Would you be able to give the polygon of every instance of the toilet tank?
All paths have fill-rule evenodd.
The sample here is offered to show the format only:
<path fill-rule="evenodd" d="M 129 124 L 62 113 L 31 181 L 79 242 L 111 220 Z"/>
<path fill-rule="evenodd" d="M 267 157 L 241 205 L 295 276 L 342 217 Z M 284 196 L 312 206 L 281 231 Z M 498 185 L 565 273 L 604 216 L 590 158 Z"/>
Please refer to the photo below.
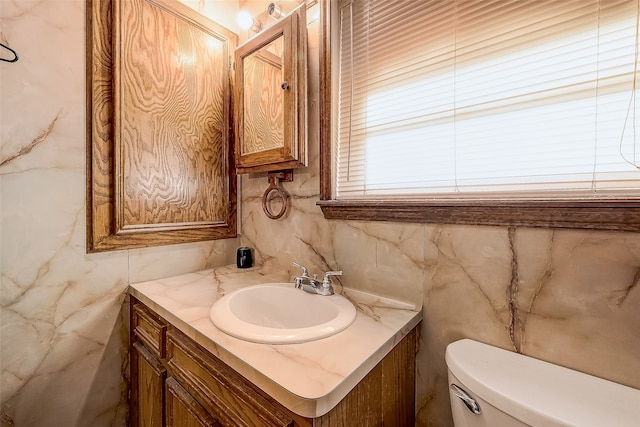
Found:
<path fill-rule="evenodd" d="M 640 390 L 629 387 L 471 340 L 465 339 L 450 344 L 446 350 L 446 361 L 449 371 L 449 384 L 454 383 L 479 403 L 481 412 L 478 416 L 469 411 L 460 399 L 451 394 L 455 427 L 498 426 L 512 427 L 526 425 L 534 426 L 627 427 L 640 427 Z"/>

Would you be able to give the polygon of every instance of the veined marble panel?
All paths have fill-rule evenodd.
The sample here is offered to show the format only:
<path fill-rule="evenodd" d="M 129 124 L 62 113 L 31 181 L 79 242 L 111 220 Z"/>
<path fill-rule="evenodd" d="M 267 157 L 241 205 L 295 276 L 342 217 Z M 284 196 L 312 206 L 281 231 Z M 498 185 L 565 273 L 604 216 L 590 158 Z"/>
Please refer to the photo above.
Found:
<path fill-rule="evenodd" d="M 128 323 L 126 291 L 130 277 L 140 280 L 184 273 L 228 263 L 233 259 L 237 241 L 199 243 L 151 250 L 124 251 L 86 255 L 85 247 L 85 0 L 4 1 L 0 1 L 0 40 L 18 51 L 18 63 L 0 63 L 0 107 L 2 124 L 0 128 L 0 341 L 0 422 L 4 425 L 125 426 L 127 417 Z"/>
<path fill-rule="evenodd" d="M 122 424 L 126 413 L 121 370 L 125 352 L 122 343 L 123 322 L 120 312 L 126 289 L 127 263 L 126 254 L 119 253 L 90 257 L 85 254 L 84 231 L 84 153 L 84 4 L 80 1 L 1 2 L 2 40 L 18 52 L 20 59 L 15 63 L 2 63 L 0 108 L 2 112 L 0 158 L 1 220 L 1 339 L 0 358 L 2 366 L 1 403 L 1 420 L 10 425 L 45 425 L 53 419 L 62 425 L 92 424 L 106 415 L 103 425 Z M 95 381 L 100 381 L 100 399 L 90 400 Z"/>
<path fill-rule="evenodd" d="M 424 319 L 418 361 L 418 424 L 428 426 L 452 426 L 444 351 L 448 344 L 462 338 L 470 338 L 640 389 L 640 273 L 640 235 L 570 230 L 554 230 L 436 226 L 427 226 L 431 246 L 427 251 L 428 276 L 424 296 Z"/>
<path fill-rule="evenodd" d="M 417 224 L 408 224 L 348 222 L 343 221 L 332 224 L 333 250 L 337 261 L 344 273 L 343 284 L 348 287 L 406 302 L 418 308 L 422 305 L 422 293 L 425 277 L 424 251 L 425 241 L 425 227 Z"/>
<path fill-rule="evenodd" d="M 175 245 L 133 250 L 129 250 L 130 283 L 168 277 L 189 272 L 202 270 L 217 266 L 235 263 L 235 250 L 239 245 L 239 238 Z"/>

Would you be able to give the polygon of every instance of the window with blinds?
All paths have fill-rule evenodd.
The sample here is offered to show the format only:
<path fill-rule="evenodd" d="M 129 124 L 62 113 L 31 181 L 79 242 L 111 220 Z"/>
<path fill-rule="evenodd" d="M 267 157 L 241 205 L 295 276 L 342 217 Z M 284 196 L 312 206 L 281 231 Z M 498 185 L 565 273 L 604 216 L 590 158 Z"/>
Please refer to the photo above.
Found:
<path fill-rule="evenodd" d="M 335 190 L 337 199 L 363 199 L 452 197 L 583 197 L 640 194 L 640 146 L 636 132 L 638 62 L 638 0 L 430 0 L 340 0 L 337 102 Z"/>

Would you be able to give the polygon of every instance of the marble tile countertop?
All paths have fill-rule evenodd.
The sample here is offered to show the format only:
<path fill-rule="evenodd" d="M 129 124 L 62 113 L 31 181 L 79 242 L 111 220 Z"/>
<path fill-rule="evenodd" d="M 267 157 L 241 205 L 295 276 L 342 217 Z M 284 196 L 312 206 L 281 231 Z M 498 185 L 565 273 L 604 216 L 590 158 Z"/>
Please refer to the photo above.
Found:
<path fill-rule="evenodd" d="M 353 387 L 372 370 L 396 344 L 422 320 L 420 308 L 356 291 L 344 289 L 342 294 L 354 303 L 357 309 L 356 321 L 346 330 L 327 338 L 300 344 L 272 345 L 253 343 L 234 338 L 217 329 L 209 320 L 209 311 L 214 302 L 225 294 L 241 287 L 263 283 L 290 282 L 292 278 L 275 273 L 267 274 L 258 267 L 240 270 L 233 265 L 130 285 L 129 293 L 138 299 L 293 412 L 306 417 L 317 417 L 325 414 L 344 398 Z"/>

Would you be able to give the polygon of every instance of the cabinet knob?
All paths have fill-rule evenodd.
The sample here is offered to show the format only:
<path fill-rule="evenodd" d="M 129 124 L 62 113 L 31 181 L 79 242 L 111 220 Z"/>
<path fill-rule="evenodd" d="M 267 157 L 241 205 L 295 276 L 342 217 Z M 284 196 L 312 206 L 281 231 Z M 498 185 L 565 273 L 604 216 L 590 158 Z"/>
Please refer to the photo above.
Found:
<path fill-rule="evenodd" d="M 289 85 L 286 81 L 282 83 L 281 86 L 282 89 L 285 90 L 289 89 Z"/>

